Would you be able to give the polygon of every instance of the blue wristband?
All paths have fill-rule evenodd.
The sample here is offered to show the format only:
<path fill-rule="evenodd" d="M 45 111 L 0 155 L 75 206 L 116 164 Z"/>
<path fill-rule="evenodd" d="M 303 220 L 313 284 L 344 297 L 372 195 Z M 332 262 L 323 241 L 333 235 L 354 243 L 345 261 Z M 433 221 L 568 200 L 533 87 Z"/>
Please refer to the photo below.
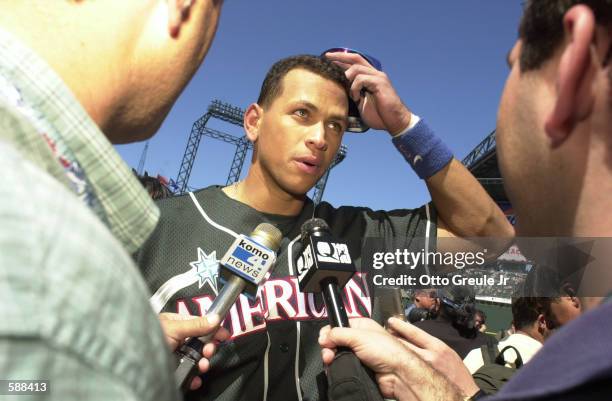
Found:
<path fill-rule="evenodd" d="M 453 155 L 449 148 L 438 138 L 425 122 L 422 118 L 414 127 L 404 134 L 394 137 L 392 141 L 396 147 L 412 167 L 413 169 L 421 179 L 426 179 L 434 175 L 448 164 L 452 160 Z"/>

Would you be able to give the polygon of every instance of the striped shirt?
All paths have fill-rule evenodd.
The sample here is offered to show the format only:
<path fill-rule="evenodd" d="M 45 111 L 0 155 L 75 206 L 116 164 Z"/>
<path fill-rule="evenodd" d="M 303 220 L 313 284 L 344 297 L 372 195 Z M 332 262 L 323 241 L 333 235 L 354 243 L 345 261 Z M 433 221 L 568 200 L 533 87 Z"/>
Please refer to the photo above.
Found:
<path fill-rule="evenodd" d="M 0 189 L 0 337 L 0 378 L 10 380 L 49 380 L 49 392 L 15 399 L 76 400 L 173 400 L 178 398 L 167 347 L 157 317 L 148 304 L 149 292 L 138 270 L 129 256 L 139 248 L 155 227 L 160 212 L 106 138 L 63 82 L 45 62 L 7 33 L 0 30 L 0 169 L 4 178 Z"/>

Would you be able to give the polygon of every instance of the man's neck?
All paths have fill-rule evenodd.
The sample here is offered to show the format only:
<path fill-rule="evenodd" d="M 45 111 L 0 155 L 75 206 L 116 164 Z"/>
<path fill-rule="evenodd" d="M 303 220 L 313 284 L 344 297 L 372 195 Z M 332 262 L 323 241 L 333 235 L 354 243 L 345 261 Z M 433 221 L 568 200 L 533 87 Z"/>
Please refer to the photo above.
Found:
<path fill-rule="evenodd" d="M 527 330 L 524 329 L 520 330 L 516 330 L 515 334 L 521 334 L 529 337 L 541 343 L 545 342 L 544 341 L 544 337 L 538 333 L 537 329 L 533 328 L 535 329 Z"/>
<path fill-rule="evenodd" d="M 250 206 L 260 212 L 279 215 L 290 216 L 296 216 L 300 214 L 304 205 L 306 199 L 305 195 L 299 197 L 289 194 L 281 189 L 277 186 L 270 183 L 270 180 L 266 180 L 251 169 L 245 179 L 223 189 L 225 194 L 234 199 Z"/>
<path fill-rule="evenodd" d="M 573 228 L 570 237 L 589 237 L 608 238 L 612 236 L 612 215 L 609 211 L 609 206 L 610 198 L 603 192 L 603 188 L 601 193 L 591 198 L 593 200 L 586 202 L 578 208 L 576 215 Z"/>

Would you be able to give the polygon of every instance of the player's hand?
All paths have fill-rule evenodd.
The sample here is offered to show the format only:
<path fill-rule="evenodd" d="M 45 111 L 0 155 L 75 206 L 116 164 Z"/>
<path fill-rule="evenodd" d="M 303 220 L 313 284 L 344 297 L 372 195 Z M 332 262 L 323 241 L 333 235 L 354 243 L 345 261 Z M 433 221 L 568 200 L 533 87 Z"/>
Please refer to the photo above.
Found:
<path fill-rule="evenodd" d="M 326 58 L 334 62 L 345 70 L 345 74 L 351 83 L 350 95 L 357 105 L 362 119 L 371 128 L 388 131 L 392 135 L 398 134 L 408 126 L 412 115 L 409 109 L 405 106 L 393 87 L 387 75 L 371 66 L 363 57 L 354 53 L 334 52 L 325 54 Z"/>
<path fill-rule="evenodd" d="M 171 351 L 176 350 L 188 337 L 200 337 L 216 331 L 213 341 L 204 345 L 202 352 L 203 357 L 198 363 L 198 368 L 201 373 L 207 372 L 210 366 L 210 361 L 216 349 L 217 342 L 227 340 L 230 336 L 229 332 L 223 327 L 219 327 L 220 321 L 219 317 L 215 315 L 210 315 L 206 317 L 189 316 L 172 313 L 161 313 L 159 317 L 162 328 Z M 191 391 L 199 388 L 202 384 L 201 378 L 196 376 L 190 385 Z"/>

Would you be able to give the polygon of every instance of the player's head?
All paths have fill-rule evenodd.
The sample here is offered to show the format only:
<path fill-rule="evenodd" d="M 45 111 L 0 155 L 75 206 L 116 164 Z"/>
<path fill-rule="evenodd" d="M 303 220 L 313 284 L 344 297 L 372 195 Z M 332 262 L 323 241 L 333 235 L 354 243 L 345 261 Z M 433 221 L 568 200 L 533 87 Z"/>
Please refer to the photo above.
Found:
<path fill-rule="evenodd" d="M 610 92 L 610 70 L 612 19 L 612 0 L 533 0 L 527 2 L 519 30 L 519 37 L 508 58 L 511 69 L 500 104 L 497 126 L 497 140 L 499 161 L 508 195 L 517 213 L 517 232 L 522 235 L 536 236 L 584 234 L 595 228 L 585 226 L 589 216 L 609 203 L 612 186 L 612 136 L 610 128 L 612 107 Z"/>
<path fill-rule="evenodd" d="M 349 83 L 343 71 L 333 63 L 320 57 L 308 55 L 301 55 L 283 59 L 274 64 L 265 77 L 257 103 L 250 105 L 245 114 L 244 124 L 248 138 L 255 144 L 251 169 L 254 173 L 259 174 L 271 185 L 292 196 L 301 197 L 312 188 L 330 165 L 337 152 L 347 125 Z"/>
<path fill-rule="evenodd" d="M 129 142 L 149 137 L 157 130 L 178 96 L 200 65 L 208 50 L 216 31 L 222 0 L 75 0 L 71 1 L 22 1 L 0 2 L 0 25 L 30 47 L 50 65 L 68 86 L 93 119 L 114 143 Z"/>

